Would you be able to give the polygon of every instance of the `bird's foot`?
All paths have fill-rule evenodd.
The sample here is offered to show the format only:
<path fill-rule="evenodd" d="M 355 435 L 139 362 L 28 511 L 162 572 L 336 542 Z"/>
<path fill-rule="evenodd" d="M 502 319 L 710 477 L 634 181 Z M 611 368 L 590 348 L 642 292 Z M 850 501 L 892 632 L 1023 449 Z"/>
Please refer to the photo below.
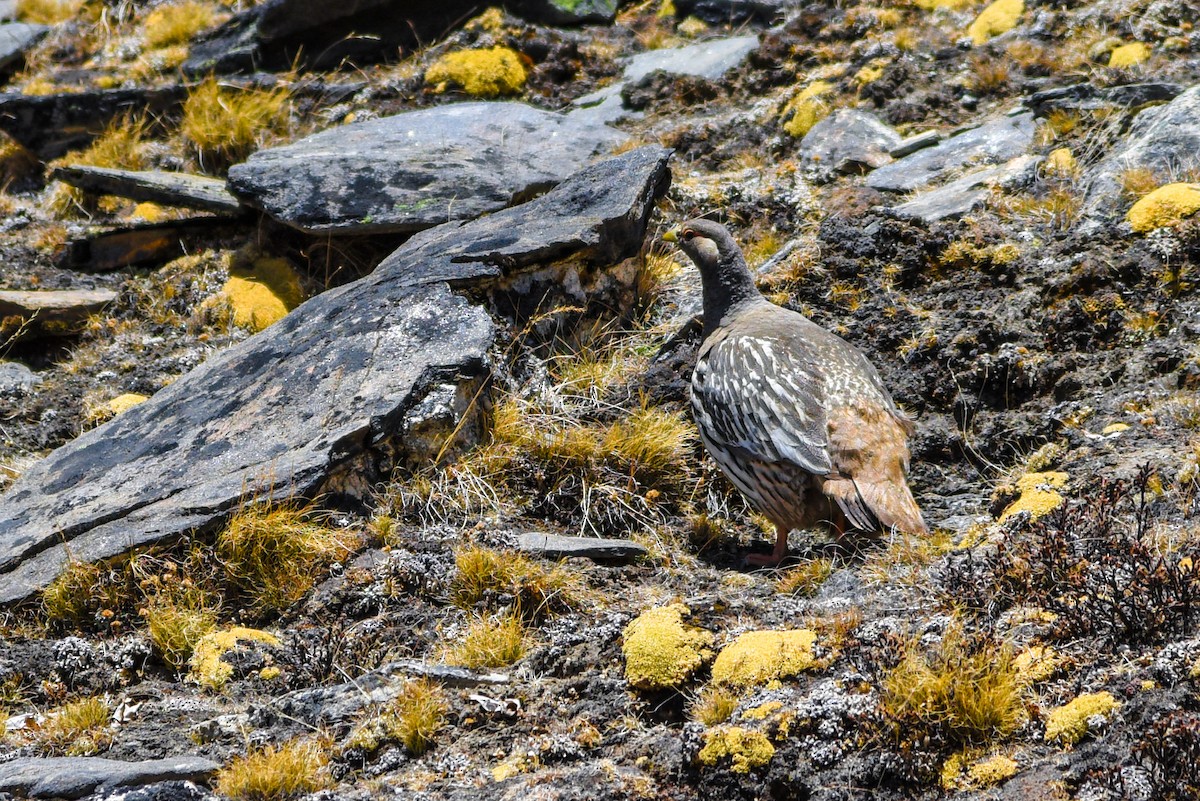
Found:
<path fill-rule="evenodd" d="M 788 551 L 786 545 L 782 548 L 777 547 L 769 554 L 752 553 L 744 555 L 744 563 L 749 566 L 762 567 L 776 567 L 787 557 Z"/>

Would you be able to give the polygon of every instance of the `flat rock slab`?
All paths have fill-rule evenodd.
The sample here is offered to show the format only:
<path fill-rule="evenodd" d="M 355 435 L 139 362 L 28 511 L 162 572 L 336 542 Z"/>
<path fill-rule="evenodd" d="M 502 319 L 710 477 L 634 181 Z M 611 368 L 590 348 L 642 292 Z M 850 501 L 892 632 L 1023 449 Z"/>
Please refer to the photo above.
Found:
<path fill-rule="evenodd" d="M 281 147 L 261 150 L 229 171 L 229 187 L 242 201 L 291 226 L 314 234 L 354 234 L 412 232 L 453 220 L 469 219 L 504 208 L 554 185 L 589 162 L 626 141 L 628 136 L 603 124 L 539 110 L 520 103 L 472 102 L 414 111 L 332 129 Z"/>
<path fill-rule="evenodd" d="M 116 292 L 109 290 L 11 290 L 0 292 L 0 332 L 10 334 L 20 327 L 22 335 L 33 336 L 69 335 L 77 332 L 89 316 L 99 311 L 116 298 Z"/>
<path fill-rule="evenodd" d="M 38 43 L 50 30 L 50 26 L 26 23 L 15 22 L 0 25 L 0 73 L 6 73 L 12 71 L 22 63 L 26 52 Z"/>
<path fill-rule="evenodd" d="M 1150 169 L 1163 184 L 1191 170 L 1200 169 L 1200 85 L 1185 91 L 1168 104 L 1146 109 L 1136 116 L 1124 142 L 1115 146 L 1111 153 L 1084 174 L 1084 183 L 1087 188 L 1084 202 L 1085 212 L 1090 216 L 1111 216 L 1121 210 L 1124 204 L 1121 180 L 1122 172 L 1131 169 Z"/>
<path fill-rule="evenodd" d="M 29 469 L 0 498 L 0 603 L 24 599 L 53 581 L 70 558 L 92 562 L 187 532 L 214 530 L 248 497 L 264 499 L 332 493 L 360 498 L 410 455 L 404 438 L 414 409 L 445 388 L 466 407 L 484 373 L 497 328 L 487 313 L 451 291 L 448 281 L 469 283 L 570 254 L 607 265 L 638 252 L 655 199 L 666 190 L 668 149 L 648 146 L 589 167 L 541 198 L 469 223 L 452 223 L 415 235 L 366 278 L 315 297 L 266 330 L 219 354 L 145 401 L 59 449 Z"/>
<path fill-rule="evenodd" d="M 1080 111 L 1110 108 L 1133 108 L 1150 103 L 1160 103 L 1172 100 L 1185 90 L 1181 84 L 1157 82 L 1104 87 L 1088 83 L 1078 84 L 1068 87 L 1061 87 L 1035 92 L 1026 103 L 1036 116 L 1043 117 L 1054 111 Z"/>
<path fill-rule="evenodd" d="M 551 559 L 558 559 L 578 557 L 605 562 L 626 562 L 645 556 L 649 553 L 646 548 L 629 540 L 605 538 L 571 537 L 537 532 L 528 532 L 518 535 L 516 549 L 522 552 Z"/>
<path fill-rule="evenodd" d="M 799 151 L 807 176 L 818 182 L 828 182 L 840 174 L 862 174 L 883 166 L 893 160 L 889 152 L 902 143 L 902 136 L 872 114 L 852 109 L 839 109 L 814 125 L 801 141 Z"/>
<path fill-rule="evenodd" d="M 179 107 L 186 97 L 187 89 L 183 85 L 158 88 L 100 90 L 41 96 L 16 93 L 0 93 L 0 129 L 45 162 L 91 142 L 116 118 L 127 113 L 163 114 Z"/>
<path fill-rule="evenodd" d="M 971 165 L 1003 163 L 1024 154 L 1033 142 L 1035 126 L 1032 114 L 1023 113 L 1012 116 L 1002 117 L 948 139 L 932 147 L 919 150 L 911 155 L 875 170 L 866 179 L 866 185 L 879 190 L 897 192 L 911 192 L 933 185 L 955 171 Z"/>
<path fill-rule="evenodd" d="M 0 764 L 0 792 L 31 798 L 57 798 L 74 799 L 123 787 L 134 787 L 165 781 L 205 781 L 218 770 L 219 764 L 201 757 L 185 756 L 138 762 L 129 762 L 93 757 L 20 758 Z"/>
<path fill-rule="evenodd" d="M 891 213 L 897 216 L 929 223 L 947 219 L 954 219 L 967 214 L 983 204 L 989 197 L 994 186 L 1008 186 L 1032 180 L 1037 166 L 1041 159 L 1033 156 L 1021 156 L 1005 164 L 980 169 L 947 184 L 920 194 L 911 200 L 890 209 Z"/>
<path fill-rule="evenodd" d="M 199 175 L 159 171 L 133 171 L 82 165 L 56 167 L 52 172 L 52 178 L 93 193 L 118 196 L 138 201 L 146 201 L 164 205 L 231 214 L 241 213 L 244 209 L 236 197 L 227 190 L 224 181 Z"/>
<path fill-rule="evenodd" d="M 56 265 L 62 268 L 95 273 L 109 272 L 131 266 L 165 262 L 185 253 L 184 243 L 188 238 L 215 234 L 223 227 L 239 224 L 240 218 L 236 216 L 206 217 L 202 216 L 154 223 L 143 223 L 111 228 L 90 229 L 77 236 L 73 236 L 56 259 Z"/>

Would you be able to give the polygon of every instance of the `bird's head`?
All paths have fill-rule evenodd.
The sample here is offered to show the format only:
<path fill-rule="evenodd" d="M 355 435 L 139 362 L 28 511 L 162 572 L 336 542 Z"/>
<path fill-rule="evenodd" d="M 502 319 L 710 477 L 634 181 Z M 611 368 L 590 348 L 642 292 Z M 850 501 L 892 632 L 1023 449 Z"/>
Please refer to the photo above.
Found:
<path fill-rule="evenodd" d="M 715 221 L 704 219 L 691 219 L 666 232 L 662 238 L 666 241 L 676 243 L 703 273 L 715 272 L 720 263 L 733 263 L 741 258 L 741 252 L 732 236 L 726 228 Z"/>

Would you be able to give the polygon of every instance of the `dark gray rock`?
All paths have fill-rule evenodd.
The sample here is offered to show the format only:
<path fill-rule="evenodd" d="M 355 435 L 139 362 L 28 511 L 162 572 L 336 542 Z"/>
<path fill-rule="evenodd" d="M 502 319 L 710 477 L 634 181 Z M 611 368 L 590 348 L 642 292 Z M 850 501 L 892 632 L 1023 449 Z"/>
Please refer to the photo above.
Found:
<path fill-rule="evenodd" d="M 18 68 L 23 63 L 25 53 L 39 42 L 50 30 L 50 26 L 26 23 L 15 22 L 6 24 L 0 24 L 0 73 L 8 73 Z"/>
<path fill-rule="evenodd" d="M 51 177 L 76 187 L 99 194 L 113 195 L 130 199 L 201 210 L 237 214 L 244 209 L 221 180 L 198 175 L 160 171 L 132 171 L 83 165 L 56 167 L 52 172 Z"/>
<path fill-rule="evenodd" d="M 814 125 L 800 142 L 799 154 L 805 165 L 806 176 L 817 182 L 828 182 L 840 174 L 862 174 L 883 166 L 892 161 L 891 150 L 900 144 L 903 137 L 872 114 L 854 109 L 839 109 Z"/>
<path fill-rule="evenodd" d="M 752 21 L 764 24 L 771 24 L 777 21 L 790 9 L 801 6 L 800 0 L 676 0 L 675 6 L 678 17 L 695 16 L 712 24 L 739 24 Z"/>
<path fill-rule="evenodd" d="M 136 223 L 112 227 L 90 227 L 72 236 L 55 260 L 57 266 L 67 269 L 97 273 L 108 272 L 137 265 L 155 263 L 161 264 L 185 253 L 185 243 L 197 237 L 219 235 L 223 227 L 242 222 L 243 215 L 228 216 L 203 216 L 167 220 L 157 223 Z"/>
<path fill-rule="evenodd" d="M 528 532 L 518 535 L 516 549 L 522 552 L 551 559 L 558 559 L 578 557 L 604 562 L 621 562 L 630 561 L 648 555 L 648 549 L 632 541 L 621 539 L 564 536 L 538 532 Z"/>
<path fill-rule="evenodd" d="M 899 159 L 918 151 L 935 145 L 942 141 L 943 137 L 941 133 L 935 130 L 929 130 L 904 138 L 889 152 L 894 159 Z"/>
<path fill-rule="evenodd" d="M 116 292 L 109 290 L 10 290 L 0 292 L 0 320 L 4 320 L 1 332 L 10 336 L 19 329 L 22 336 L 57 336 L 77 333 L 89 316 L 99 311 L 116 298 Z"/>
<path fill-rule="evenodd" d="M 94 561 L 187 532 L 216 528 L 247 496 L 262 499 L 329 493 L 348 500 L 362 498 L 402 460 L 426 460 L 430 454 L 408 452 L 404 430 L 410 412 L 441 384 L 457 386 L 460 421 L 469 413 L 496 331 L 487 313 L 450 291 L 449 285 L 507 276 L 520 268 L 575 254 L 570 264 L 610 265 L 639 251 L 654 200 L 666 190 L 668 150 L 649 146 L 589 167 L 541 198 L 466 224 L 452 223 L 415 235 L 366 278 L 315 297 L 265 331 L 213 357 L 148 400 L 54 452 L 28 470 L 0 499 L 0 603 L 24 599 L 53 580 L 70 558 Z"/>
<path fill-rule="evenodd" d="M 350 234 L 417 231 L 454 219 L 469 219 L 510 205 L 550 187 L 601 154 L 608 153 L 628 137 L 600 123 L 542 111 L 520 103 L 471 102 L 408 112 L 329 130 L 281 147 L 261 150 L 229 171 L 229 187 L 237 197 L 280 221 L 310 233 Z"/>
<path fill-rule="evenodd" d="M 1021 156 L 1005 164 L 980 169 L 938 188 L 921 193 L 911 200 L 890 209 L 891 213 L 900 217 L 919 220 L 926 223 L 961 217 L 983 204 L 991 193 L 993 186 L 1008 187 L 1030 182 L 1034 178 L 1037 165 L 1042 159 L 1032 156 Z"/>
<path fill-rule="evenodd" d="M 995 164 L 1005 162 L 1024 154 L 1032 143 L 1035 130 L 1033 116 L 1027 112 L 992 120 L 977 128 L 959 134 L 935 146 L 924 149 L 876 170 L 867 177 L 866 184 L 875 189 L 896 192 L 911 192 L 934 184 L 954 171 L 975 164 Z"/>
<path fill-rule="evenodd" d="M 1200 85 L 1187 90 L 1168 104 L 1146 109 L 1136 116 L 1126 138 L 1102 160 L 1087 171 L 1083 178 L 1086 189 L 1084 205 L 1088 217 L 1109 217 L 1121 211 L 1124 205 L 1121 176 L 1125 170 L 1142 168 L 1150 170 L 1164 183 L 1175 180 L 1193 170 L 1200 169 Z"/>
<path fill-rule="evenodd" d="M 7 394 L 17 394 L 27 392 L 43 380 L 27 366 L 18 362 L 0 361 L 0 395 Z"/>
<path fill-rule="evenodd" d="M 114 790 L 93 796 L 89 801 L 219 801 L 219 796 L 191 782 L 185 781 L 166 781 L 130 789 L 126 788 Z"/>
<path fill-rule="evenodd" d="M 93 757 L 20 758 L 0 764 L 0 791 L 30 798 L 57 798 L 76 799 L 93 793 L 166 781 L 204 781 L 217 771 L 219 764 L 201 757 L 183 756 L 139 762 L 129 762 Z"/>
<path fill-rule="evenodd" d="M 18 93 L 0 93 L 0 129 L 44 161 L 59 157 L 69 150 L 86 145 L 99 135 L 115 118 L 127 113 L 164 114 L 179 108 L 186 97 L 186 86 L 170 86 L 157 88 L 97 90 L 51 95 L 26 95 Z"/>
<path fill-rule="evenodd" d="M 1037 92 L 1028 98 L 1027 104 L 1037 117 L 1044 117 L 1054 111 L 1083 111 L 1110 108 L 1134 108 L 1151 103 L 1160 103 L 1172 100 L 1184 91 L 1184 86 L 1172 83 L 1149 83 L 1102 87 L 1087 82 L 1067 87 L 1058 87 Z"/>
<path fill-rule="evenodd" d="M 707 41 L 679 48 L 667 48 L 639 53 L 629 60 L 619 81 L 575 100 L 571 116 L 599 122 L 612 122 L 630 113 L 622 103 L 622 91 L 628 85 L 639 81 L 656 71 L 716 80 L 741 63 L 759 45 L 757 36 L 741 36 Z"/>

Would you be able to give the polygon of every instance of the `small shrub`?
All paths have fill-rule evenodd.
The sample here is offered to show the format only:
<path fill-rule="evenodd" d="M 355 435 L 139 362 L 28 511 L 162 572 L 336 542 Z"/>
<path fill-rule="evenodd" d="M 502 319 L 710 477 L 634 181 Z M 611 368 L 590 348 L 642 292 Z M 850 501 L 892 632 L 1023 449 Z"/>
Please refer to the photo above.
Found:
<path fill-rule="evenodd" d="M 215 789 L 219 795 L 238 801 L 284 801 L 324 789 L 330 783 L 325 773 L 328 758 L 323 746 L 316 741 L 296 739 L 279 745 L 269 745 L 260 750 L 253 750 L 244 757 L 234 759 L 216 774 Z"/>
<path fill-rule="evenodd" d="M 499 618 L 487 617 L 480 618 L 470 624 L 461 639 L 448 649 L 446 659 L 449 663 L 473 669 L 504 667 L 513 664 L 523 657 L 527 649 L 527 635 L 525 627 L 520 618 L 513 614 Z"/>
<path fill-rule="evenodd" d="M 945 634 L 939 648 L 929 655 L 915 642 L 908 646 L 900 663 L 888 673 L 884 685 L 884 712 L 910 740 L 926 736 L 948 743 L 986 743 L 1012 734 L 1025 720 L 1024 685 L 1014 665 L 1011 650 L 983 636 L 967 637 L 956 627 Z"/>
<path fill-rule="evenodd" d="M 1181 801 L 1200 797 L 1200 716 L 1193 712 L 1177 710 L 1155 720 L 1139 741 L 1132 748 L 1133 759 L 1146 773 L 1152 789 L 1151 797 L 1165 801 Z"/>
<path fill-rule="evenodd" d="M 232 164 L 242 161 L 252 152 L 268 142 L 282 137 L 292 130 L 292 113 L 290 93 L 285 85 L 269 89 L 239 89 L 222 85 L 210 77 L 191 91 L 184 105 L 180 133 L 202 169 L 211 173 L 222 173 Z"/>
<path fill-rule="evenodd" d="M 230 584 L 247 595 L 259 611 L 268 613 L 283 610 L 303 597 L 320 577 L 319 571 L 330 563 L 344 559 L 352 553 L 357 543 L 357 534 L 325 525 L 319 513 L 310 508 L 292 504 L 252 503 L 232 517 L 217 537 L 215 551 Z"/>

